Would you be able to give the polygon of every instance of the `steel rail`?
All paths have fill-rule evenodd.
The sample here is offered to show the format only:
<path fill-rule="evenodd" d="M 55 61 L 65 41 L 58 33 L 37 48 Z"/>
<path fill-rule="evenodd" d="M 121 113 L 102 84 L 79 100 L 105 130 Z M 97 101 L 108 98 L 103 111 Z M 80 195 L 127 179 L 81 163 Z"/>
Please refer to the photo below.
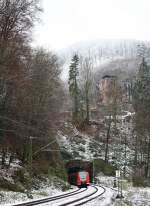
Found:
<path fill-rule="evenodd" d="M 89 202 L 103 195 L 106 191 L 106 189 L 104 187 L 100 186 L 98 186 L 104 189 L 104 191 L 100 194 L 96 196 L 82 202 L 75 205 L 73 206 L 79 206 Z M 105 198 L 103 197 L 102 197 L 101 200 Z"/>
<path fill-rule="evenodd" d="M 81 188 L 76 190 L 72 192 L 71 192 L 56 196 L 42 199 L 32 201 L 18 204 L 11 205 L 14 206 L 32 206 L 41 204 L 50 202 L 61 199 L 71 196 L 81 193 L 87 190 L 87 187 L 86 189 L 81 191 Z"/>
<path fill-rule="evenodd" d="M 67 206 L 74 203 L 77 203 L 82 200 L 86 199 L 91 196 L 92 196 L 98 192 L 98 188 L 94 186 L 91 187 L 94 187 L 96 190 L 92 193 L 87 195 L 72 201 L 62 204 L 58 205 L 61 206 Z M 81 203 L 75 205 L 82 205 L 94 199 L 95 199 L 100 196 L 104 194 L 106 190 L 105 188 L 100 186 L 102 188 L 103 188 L 104 191 L 100 194 L 95 197 L 89 198 L 91 199 L 86 200 Z"/>

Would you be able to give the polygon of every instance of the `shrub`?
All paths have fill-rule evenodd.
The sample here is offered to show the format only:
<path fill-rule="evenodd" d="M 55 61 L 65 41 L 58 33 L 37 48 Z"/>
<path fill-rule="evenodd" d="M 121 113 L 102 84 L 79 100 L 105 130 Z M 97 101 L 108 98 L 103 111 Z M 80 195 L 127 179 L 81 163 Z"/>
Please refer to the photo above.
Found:
<path fill-rule="evenodd" d="M 143 177 L 138 177 L 140 176 L 136 177 L 138 176 L 134 176 L 132 180 L 133 180 L 133 186 L 138 187 L 150 187 L 150 179 L 147 179 Z"/>
<path fill-rule="evenodd" d="M 115 172 L 116 168 L 110 164 L 109 163 L 105 163 L 105 161 L 101 159 L 97 159 L 95 160 L 94 161 L 94 169 L 96 174 L 100 173 L 101 172 L 105 175 L 110 176 L 114 176 L 115 174 Z"/>

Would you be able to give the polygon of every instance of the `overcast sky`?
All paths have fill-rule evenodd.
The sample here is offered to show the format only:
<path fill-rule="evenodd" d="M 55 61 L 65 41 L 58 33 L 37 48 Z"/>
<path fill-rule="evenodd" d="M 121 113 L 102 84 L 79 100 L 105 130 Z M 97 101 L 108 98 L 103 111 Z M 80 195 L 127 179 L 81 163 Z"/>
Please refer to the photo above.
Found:
<path fill-rule="evenodd" d="M 104 39 L 131 39 L 150 40 L 150 0 L 41 0 L 44 11 L 41 16 L 42 22 L 34 28 L 34 45 L 42 46 L 46 47 L 50 49 L 58 50 L 69 46 L 77 42 L 85 40 Z"/>

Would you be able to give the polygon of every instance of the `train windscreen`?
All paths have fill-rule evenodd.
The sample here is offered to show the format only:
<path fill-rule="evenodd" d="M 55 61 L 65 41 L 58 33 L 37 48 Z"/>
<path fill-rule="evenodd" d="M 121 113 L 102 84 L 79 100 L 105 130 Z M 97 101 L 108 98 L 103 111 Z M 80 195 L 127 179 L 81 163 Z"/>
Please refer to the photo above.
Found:
<path fill-rule="evenodd" d="M 85 171 L 81 171 L 80 173 L 79 171 L 79 175 L 81 179 L 82 180 L 86 180 L 87 174 L 89 174 Z"/>

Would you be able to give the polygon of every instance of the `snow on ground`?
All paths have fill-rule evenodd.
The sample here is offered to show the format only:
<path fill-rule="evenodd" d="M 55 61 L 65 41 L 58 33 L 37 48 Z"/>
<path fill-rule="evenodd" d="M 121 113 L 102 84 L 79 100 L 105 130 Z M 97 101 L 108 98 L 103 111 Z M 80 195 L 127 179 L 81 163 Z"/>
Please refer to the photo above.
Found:
<path fill-rule="evenodd" d="M 7 167 L 3 168 L 0 168 L 0 181 L 5 181 L 13 185 L 17 184 L 16 183 L 14 178 L 16 171 L 17 171 L 22 168 L 21 163 L 18 159 L 14 158 L 9 167 L 8 168 L 9 163 L 10 155 L 11 154 L 7 153 L 6 158 L 6 163 Z M 27 193 L 16 192 L 5 190 L 7 189 L 3 190 L 0 187 L 0 205 L 4 206 L 6 204 L 12 204 L 24 201 L 30 201 L 33 199 L 29 198 L 29 197 Z M 52 196 L 50 195 L 58 194 L 62 192 L 61 189 L 57 188 L 52 184 L 50 185 L 48 180 L 43 182 L 41 181 L 40 181 L 38 190 L 35 190 L 35 189 L 31 191 L 31 194 L 34 199 L 43 198 L 47 196 Z M 2 161 L 2 156 L 0 153 L 0 161 Z M 38 178 L 37 181 L 35 178 L 35 182 L 39 182 Z"/>
<path fill-rule="evenodd" d="M 114 177 L 110 176 L 105 176 L 99 175 L 97 178 L 97 182 L 99 185 L 103 185 L 110 188 L 113 188 L 114 182 Z"/>
<path fill-rule="evenodd" d="M 67 197 L 57 200 L 54 201 L 49 203 L 39 204 L 42 206 L 57 206 L 57 205 L 59 206 L 61 204 L 65 204 L 71 201 L 78 200 L 84 196 L 92 194 L 95 190 L 95 188 L 94 188 L 90 186 L 89 186 L 87 190 L 85 190 L 85 188 L 80 189 L 82 190 L 82 192 L 71 196 Z M 100 193 L 104 190 L 100 188 L 100 192 L 99 190 Z M 71 205 L 73 206 L 74 204 L 72 203 Z"/>
<path fill-rule="evenodd" d="M 150 188 L 138 188 L 130 187 L 126 192 L 124 189 L 123 194 L 124 198 L 121 200 L 123 201 L 117 200 L 113 206 L 120 206 L 122 203 L 122 206 L 129 206 L 127 205 L 136 206 L 150 206 Z"/>
<path fill-rule="evenodd" d="M 85 160 L 89 160 L 93 161 L 93 159 L 103 159 L 104 161 L 105 153 L 105 144 L 90 136 L 84 133 L 79 132 L 76 128 L 72 128 L 72 133 L 68 135 L 69 134 L 64 134 L 63 132 L 59 131 L 58 136 L 58 142 L 61 148 L 72 156 L 73 159 L 76 159 L 81 158 Z M 117 167 L 123 170 L 124 166 L 125 164 L 126 166 L 126 175 L 128 175 L 132 173 L 132 172 L 130 164 L 133 160 L 134 155 L 134 151 L 124 144 L 119 143 L 113 143 L 109 144 L 109 161 L 113 164 L 119 166 Z M 66 127 L 71 127 L 71 125 L 66 125 Z"/>
<path fill-rule="evenodd" d="M 105 139 L 106 135 L 106 131 L 105 129 L 100 131 L 99 136 L 98 138 L 93 136 L 87 135 L 86 133 L 80 132 L 70 123 L 69 122 L 65 122 L 64 126 L 64 130 L 58 132 L 58 142 L 62 150 L 63 150 L 67 153 L 70 154 L 73 159 L 80 158 L 87 160 L 100 159 L 104 159 L 105 155 L 105 143 L 101 142 L 102 139 Z M 132 131 L 133 130 L 128 128 L 132 128 L 132 121 L 126 124 L 124 124 L 122 120 L 125 120 L 128 116 L 128 118 L 131 117 L 135 114 L 127 111 L 123 111 L 125 112 L 117 118 L 121 120 L 116 124 L 118 132 L 120 132 L 121 136 L 119 137 L 115 135 L 115 130 L 116 132 L 115 126 L 112 125 L 111 131 L 113 132 L 112 137 L 115 141 L 110 143 L 109 146 L 109 162 L 116 165 L 121 169 L 122 168 L 126 165 L 126 170 L 127 174 L 131 174 L 132 173 L 130 165 L 133 160 L 134 152 L 130 147 L 123 142 L 125 142 L 125 138 L 131 138 Z"/>
<path fill-rule="evenodd" d="M 21 202 L 25 202 L 32 201 L 32 199 L 28 198 L 27 195 L 28 194 L 15 192 L 5 191 L 0 191 L 0 194 L 3 195 L 3 198 L 1 198 L 0 205 L 3 206 L 11 206 L 12 204 L 16 204 Z M 38 199 L 42 199 L 48 197 L 46 196 L 51 196 L 58 195 L 63 193 L 60 189 L 56 189 L 52 184 L 51 186 L 45 185 L 44 184 L 37 190 L 32 190 L 32 195 L 34 200 Z M 101 197 L 95 199 L 84 205 L 91 206 L 96 206 L 101 205 L 103 206 L 108 204 L 109 205 L 112 201 L 112 199 L 114 195 L 114 191 L 109 188 L 106 188 L 106 193 Z M 100 177 L 101 180 L 100 185 L 102 184 L 104 185 L 106 181 L 108 184 L 108 186 L 112 186 L 113 182 L 113 177 L 107 177 L 107 178 L 103 176 L 104 177 Z M 48 205 L 52 205 L 52 204 L 53 203 L 45 203 L 44 206 Z M 58 204 L 62 203 L 62 199 L 61 201 L 57 202 Z M 75 190 L 78 188 L 74 187 L 73 186 L 73 190 Z M 88 192 L 90 193 L 92 189 L 89 189 Z M 56 205 L 57 204 L 53 204 L 54 205 Z M 67 192 L 69 192 L 68 190 Z M 78 197 L 79 199 L 79 196 Z"/>
<path fill-rule="evenodd" d="M 120 200 L 121 199 L 116 199 L 114 203 L 109 205 L 116 206 L 150 206 L 150 188 L 146 187 L 148 188 L 137 187 L 133 187 L 131 183 L 126 181 L 127 180 L 123 180 L 123 191 L 122 191 L 124 198 Z M 114 191 L 117 190 L 113 188 L 114 181 L 114 177 L 99 176 L 97 179 L 99 184 L 102 185 L 104 185 L 111 189 L 110 190 L 110 191 Z M 107 193 L 109 197 L 111 194 Z M 105 205 L 107 206 L 107 204 L 103 204 Z M 96 206 L 96 203 L 95 205 L 92 206 Z M 107 191 L 109 192 L 108 189 Z"/>
<path fill-rule="evenodd" d="M 127 187 L 123 188 L 123 194 L 124 198 L 122 200 L 118 199 L 115 199 L 117 193 L 115 189 L 113 189 L 114 179 L 114 177 L 99 176 L 97 179 L 97 184 L 100 186 L 104 186 L 106 189 L 106 193 L 104 193 L 104 195 L 99 197 L 94 200 L 90 201 L 90 202 L 85 204 L 85 206 L 130 206 L 150 206 L 150 188 L 135 188 L 130 184 L 129 183 Z M 0 205 L 3 206 L 11 206 L 12 204 L 27 201 L 32 201 L 32 199 L 29 199 L 25 193 L 21 193 L 6 191 L 0 191 L 0 195 L 3 195 L 6 198 L 1 198 L 1 196 L 0 197 Z M 34 200 L 44 198 L 48 196 L 52 196 L 62 194 L 62 192 L 60 189 L 56 189 L 53 185 L 49 186 L 45 185 L 41 189 L 35 190 L 32 191 L 32 195 Z M 46 204 L 45 202 L 44 206 L 48 205 L 49 206 L 53 204 Z M 73 190 L 76 190 L 76 187 L 73 187 Z"/>
<path fill-rule="evenodd" d="M 114 200 L 115 195 L 116 195 L 115 191 L 114 191 L 109 188 L 105 187 L 106 188 L 106 192 L 101 196 L 91 201 L 90 202 L 85 204 L 85 206 L 106 206 L 110 205 L 108 206 L 112 205 L 112 203 Z"/>
<path fill-rule="evenodd" d="M 107 204 L 109 205 L 112 201 L 112 197 L 114 196 L 114 192 L 110 189 L 108 188 L 106 188 L 106 192 L 104 195 L 99 197 L 94 200 L 90 201 L 90 202 L 85 204 L 85 205 L 90 206 L 101 206 L 99 205 L 106 206 Z M 7 204 L 3 202 L 2 201 L 0 205 L 6 206 L 10 206 L 15 203 L 25 202 L 32 201 L 31 199 L 27 199 L 25 195 L 17 193 L 8 192 L 7 195 L 8 195 L 7 198 L 8 199 Z M 84 194 L 84 196 L 90 194 L 94 191 L 94 189 L 93 187 L 89 187 L 87 191 L 83 192 L 80 194 L 75 195 L 71 197 L 62 199 L 60 200 L 55 201 L 55 202 L 40 204 L 42 206 L 54 206 L 59 205 L 63 203 L 67 203 L 69 201 L 73 201 L 73 200 L 81 198 Z M 53 196 L 57 194 L 57 195 L 61 193 L 62 195 L 62 192 L 53 188 L 47 188 L 46 190 L 42 191 L 43 190 L 39 190 L 38 193 L 33 195 L 34 196 L 34 200 L 39 199 L 43 199 L 42 193 L 43 191 L 43 196 L 47 191 L 49 194 L 48 196 Z M 103 191 L 102 187 L 101 189 L 100 187 L 98 193 L 95 194 L 95 196 L 102 193 Z M 84 190 L 83 188 L 82 190 Z M 94 198 L 94 195 L 93 196 Z M 13 199 L 10 199 L 11 198 Z M 9 202 L 9 205 L 8 203 Z"/>
<path fill-rule="evenodd" d="M 134 188 L 133 190 L 133 188 L 127 192 L 127 199 L 126 197 L 127 201 L 128 201 L 134 205 L 139 206 L 146 206 L 144 205 L 148 206 L 148 205 L 150 206 L 150 188 Z"/>
<path fill-rule="evenodd" d="M 106 188 L 106 192 L 101 196 L 93 200 L 88 203 L 84 204 L 86 206 L 103 206 L 110 205 L 112 202 L 112 200 L 114 196 L 114 190 L 113 192 L 110 188 Z M 56 200 L 55 202 L 46 203 L 42 204 L 39 205 L 42 206 L 56 206 L 58 205 L 67 203 L 69 201 L 73 201 L 77 199 L 78 200 L 82 197 L 92 193 L 94 193 L 92 192 L 96 190 L 93 187 L 89 186 L 87 190 L 79 194 L 74 195 L 70 197 L 65 198 L 60 200 Z M 96 187 L 99 189 L 97 193 L 93 195 L 92 196 L 92 197 L 96 197 L 96 196 L 101 194 L 103 192 L 103 188 L 99 187 Z M 72 203 L 71 206 L 77 205 L 76 204 L 76 203 Z M 78 204 L 82 202 L 83 201 L 85 200 L 82 200 L 78 202 Z M 90 196 L 88 199 L 87 197 L 87 200 L 91 198 Z M 82 190 L 84 190 L 83 188 Z"/>
<path fill-rule="evenodd" d="M 64 135 L 60 130 L 58 133 L 58 138 L 59 136 L 58 142 L 61 147 L 62 148 L 68 153 L 72 155 L 74 158 L 74 159 L 83 157 L 83 159 L 88 160 L 92 159 L 94 154 L 92 152 L 91 154 L 90 146 L 92 137 L 89 137 L 89 136 L 79 132 L 75 127 L 72 134 L 68 136 L 69 135 Z M 97 143 L 100 145 L 101 145 L 98 141 Z"/>
<path fill-rule="evenodd" d="M 21 163 L 18 159 L 14 158 L 13 160 L 10 164 L 9 166 L 9 161 L 11 154 L 8 153 L 6 154 L 5 163 L 7 166 L 6 168 L 0 168 L 0 179 L 3 178 L 3 179 L 8 181 L 12 183 L 14 183 L 14 179 L 12 177 L 17 170 L 22 168 L 21 164 L 20 166 Z M 2 156 L 0 152 L 0 162 L 2 162 Z"/>
<path fill-rule="evenodd" d="M 0 205 L 4 206 L 5 205 L 9 205 L 9 206 L 16 203 L 16 204 L 21 202 L 28 201 L 32 201 L 32 199 L 27 197 L 27 194 L 23 193 L 8 191 L 0 191 Z M 51 196 L 62 193 L 63 192 L 59 189 L 57 189 L 53 186 L 46 186 L 44 187 L 43 185 L 43 187 L 37 190 L 33 190 L 31 193 L 33 197 L 34 200 L 38 199 L 45 198 L 48 196 Z"/>

